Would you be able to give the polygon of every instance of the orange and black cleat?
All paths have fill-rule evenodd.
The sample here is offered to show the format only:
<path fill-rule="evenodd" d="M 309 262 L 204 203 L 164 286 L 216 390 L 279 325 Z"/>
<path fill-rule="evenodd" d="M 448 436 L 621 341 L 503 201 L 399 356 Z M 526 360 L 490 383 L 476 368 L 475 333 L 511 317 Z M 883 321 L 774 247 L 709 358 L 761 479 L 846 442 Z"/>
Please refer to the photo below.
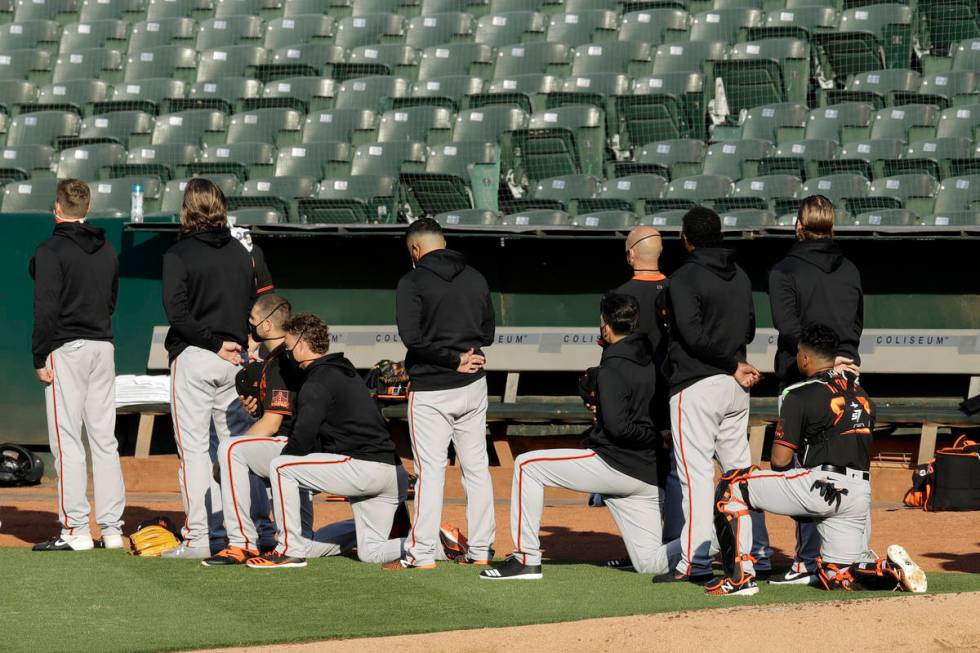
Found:
<path fill-rule="evenodd" d="M 208 567 L 217 566 L 239 565 L 244 564 L 249 560 L 260 555 L 257 551 L 234 546 L 229 546 L 224 549 L 213 556 L 202 561 L 201 564 Z"/>
<path fill-rule="evenodd" d="M 262 555 L 254 557 L 249 559 L 245 564 L 251 569 L 277 569 L 307 567 L 306 559 L 289 556 L 273 551 Z"/>
<path fill-rule="evenodd" d="M 737 581 L 727 577 L 721 577 L 712 581 L 705 585 L 705 594 L 713 596 L 751 596 L 757 594 L 759 590 L 758 586 L 753 576 L 743 575 L 741 579 Z"/>

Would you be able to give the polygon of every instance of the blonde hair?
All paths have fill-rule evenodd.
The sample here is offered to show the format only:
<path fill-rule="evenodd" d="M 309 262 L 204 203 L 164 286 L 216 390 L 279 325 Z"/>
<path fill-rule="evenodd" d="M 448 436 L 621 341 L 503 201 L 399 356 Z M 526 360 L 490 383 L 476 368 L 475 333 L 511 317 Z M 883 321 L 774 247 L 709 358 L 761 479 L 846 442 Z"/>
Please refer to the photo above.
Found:
<path fill-rule="evenodd" d="M 220 188 L 208 179 L 202 178 L 192 178 L 187 183 L 180 213 L 181 232 L 187 233 L 226 226 L 227 222 L 227 203 L 224 195 Z"/>
<path fill-rule="evenodd" d="M 804 199 L 799 206 L 797 220 L 801 227 L 801 235 L 803 239 L 824 239 L 832 237 L 835 220 L 835 211 L 833 203 L 826 197 L 821 195 L 813 195 Z"/>
<path fill-rule="evenodd" d="M 89 209 L 91 196 L 89 187 L 85 182 L 72 178 L 59 180 L 57 187 L 55 200 L 61 211 L 68 218 L 80 219 L 85 217 Z"/>

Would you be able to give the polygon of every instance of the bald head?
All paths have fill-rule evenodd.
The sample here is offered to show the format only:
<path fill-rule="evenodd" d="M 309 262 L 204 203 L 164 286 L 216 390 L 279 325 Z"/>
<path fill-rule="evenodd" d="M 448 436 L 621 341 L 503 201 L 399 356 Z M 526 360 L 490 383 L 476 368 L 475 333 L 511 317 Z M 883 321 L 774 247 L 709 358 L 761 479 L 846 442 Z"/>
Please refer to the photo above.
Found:
<path fill-rule="evenodd" d="M 657 270 L 659 266 L 659 258 L 663 249 L 661 235 L 659 231 L 649 226 L 640 226 L 633 229 L 627 237 L 625 246 L 628 263 L 636 270 Z"/>

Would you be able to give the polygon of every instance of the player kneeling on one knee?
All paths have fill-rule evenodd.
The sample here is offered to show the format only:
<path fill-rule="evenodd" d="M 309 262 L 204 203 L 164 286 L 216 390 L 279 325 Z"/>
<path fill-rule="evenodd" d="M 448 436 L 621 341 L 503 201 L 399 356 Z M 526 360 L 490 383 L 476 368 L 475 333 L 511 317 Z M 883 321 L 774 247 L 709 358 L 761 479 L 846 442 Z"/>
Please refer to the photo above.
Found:
<path fill-rule="evenodd" d="M 329 354 L 329 328 L 319 317 L 302 313 L 285 324 L 285 346 L 297 365 L 307 373 L 298 395 L 293 426 L 285 447 L 269 464 L 269 477 L 273 493 L 273 508 L 278 529 L 276 549 L 270 553 L 249 559 L 246 565 L 257 570 L 306 566 L 306 558 L 336 555 L 344 552 L 348 531 L 335 541 L 321 542 L 304 537 L 301 516 L 301 498 L 303 489 L 349 497 L 355 522 L 357 554 L 362 561 L 382 563 L 398 559 L 402 553 L 403 541 L 389 538 L 394 517 L 407 482 L 382 417 L 366 386 L 352 364 L 340 353 Z"/>
<path fill-rule="evenodd" d="M 926 592 L 926 576 L 899 544 L 888 546 L 887 557 L 879 560 L 869 547 L 871 496 L 869 474 L 874 407 L 857 378 L 848 371 L 833 369 L 839 342 L 832 328 L 815 323 L 802 329 L 796 362 L 807 379 L 784 390 L 771 460 L 772 471 L 755 468 L 732 470 L 722 475 L 716 495 L 715 523 L 726 575 L 705 587 L 707 593 L 717 595 L 749 595 L 757 593 L 751 550 L 750 510 L 813 519 L 821 539 L 818 581 L 825 589 L 852 589 L 857 585 L 879 589 L 899 588 L 913 592 Z"/>
<path fill-rule="evenodd" d="M 583 381 L 583 394 L 595 415 L 595 423 L 584 441 L 585 448 L 533 451 L 520 455 L 515 462 L 511 502 L 511 526 L 515 547 L 513 554 L 502 564 L 481 573 L 481 578 L 489 580 L 538 579 L 542 578 L 539 534 L 545 485 L 602 495 L 623 537 L 633 568 L 640 573 L 661 574 L 670 571 L 679 556 L 679 546 L 669 562 L 668 549 L 661 541 L 661 482 L 665 477 L 657 463 L 662 440 L 652 424 L 651 408 L 655 387 L 655 373 L 650 342 L 644 333 L 636 332 L 639 310 L 636 298 L 611 292 L 602 298 L 600 328 L 605 345 L 599 367 L 591 369 Z"/>

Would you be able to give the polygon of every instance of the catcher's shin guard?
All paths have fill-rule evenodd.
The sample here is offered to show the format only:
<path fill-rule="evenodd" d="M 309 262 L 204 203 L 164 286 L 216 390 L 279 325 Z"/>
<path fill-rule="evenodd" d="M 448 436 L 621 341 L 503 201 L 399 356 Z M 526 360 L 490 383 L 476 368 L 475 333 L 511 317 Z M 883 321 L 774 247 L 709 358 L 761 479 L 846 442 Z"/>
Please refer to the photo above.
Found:
<path fill-rule="evenodd" d="M 854 563 L 850 565 L 840 566 L 830 563 L 826 563 L 818 558 L 818 576 L 824 588 L 828 590 L 842 589 L 848 591 L 861 588 L 879 590 L 895 589 L 900 583 L 900 574 L 887 559 L 880 558 L 874 561 Z"/>
<path fill-rule="evenodd" d="M 753 466 L 746 468 L 731 470 L 723 474 L 716 488 L 714 520 L 725 576 L 736 581 L 742 580 L 742 562 L 746 560 L 755 561 L 748 552 L 742 553 L 739 546 L 740 517 L 748 515 L 751 508 L 748 489 L 745 478 L 758 467 Z"/>

